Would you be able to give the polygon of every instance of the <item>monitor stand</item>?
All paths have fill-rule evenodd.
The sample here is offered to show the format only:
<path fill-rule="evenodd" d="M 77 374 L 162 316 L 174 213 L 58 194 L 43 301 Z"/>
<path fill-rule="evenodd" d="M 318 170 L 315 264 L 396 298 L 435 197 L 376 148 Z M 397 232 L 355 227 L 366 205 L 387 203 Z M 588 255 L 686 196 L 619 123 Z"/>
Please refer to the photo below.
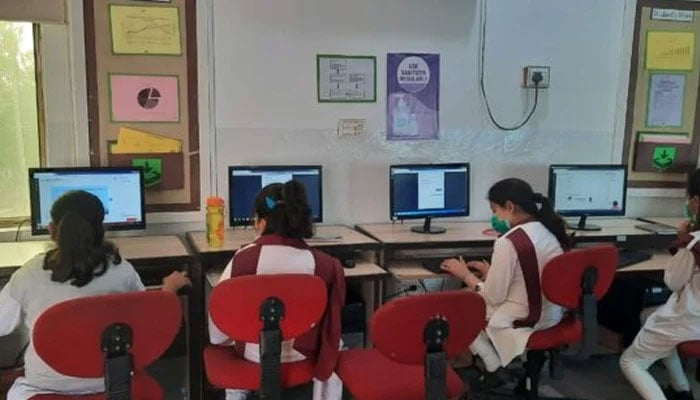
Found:
<path fill-rule="evenodd" d="M 573 230 L 584 231 L 600 231 L 602 228 L 599 226 L 591 224 L 587 224 L 586 221 L 588 216 L 586 215 L 582 215 L 576 225 L 574 225 L 567 223 L 568 227 Z"/>
<path fill-rule="evenodd" d="M 412 232 L 426 234 L 441 234 L 446 232 L 446 228 L 437 226 L 431 226 L 431 217 L 425 218 L 423 226 L 412 226 L 411 229 Z"/>

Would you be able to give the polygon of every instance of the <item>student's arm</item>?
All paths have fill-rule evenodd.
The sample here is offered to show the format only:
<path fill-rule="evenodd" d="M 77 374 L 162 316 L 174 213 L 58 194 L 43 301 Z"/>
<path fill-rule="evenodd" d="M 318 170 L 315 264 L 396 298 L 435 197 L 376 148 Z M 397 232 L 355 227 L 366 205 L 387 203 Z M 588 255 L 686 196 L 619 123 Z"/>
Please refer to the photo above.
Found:
<path fill-rule="evenodd" d="M 119 266 L 120 268 L 124 268 L 128 270 L 127 291 L 132 292 L 137 292 L 146 290 L 145 286 L 142 281 L 132 264 L 125 260 L 122 260 L 122 262 Z"/>
<path fill-rule="evenodd" d="M 8 335 L 11 333 L 20 325 L 22 312 L 21 306 L 18 300 L 13 295 L 15 283 L 12 278 L 9 283 L 0 291 L 0 336 Z"/>
<path fill-rule="evenodd" d="M 664 276 L 664 281 L 668 288 L 675 292 L 680 291 L 690 280 L 697 265 L 697 260 L 700 259 L 700 244 L 697 239 L 693 239 L 686 247 L 679 248 L 675 255 L 670 259 L 668 264 L 665 269 Z"/>
<path fill-rule="evenodd" d="M 493 306 L 497 306 L 503 303 L 506 299 L 513 277 L 515 269 L 517 266 L 517 254 L 512 244 L 509 240 L 497 240 L 494 244 L 491 265 L 481 291 L 482 295 L 489 304 Z"/>
<path fill-rule="evenodd" d="M 220 331 L 218 327 L 214 324 L 207 311 L 208 317 L 208 326 L 209 330 L 210 342 L 215 345 L 230 346 L 234 344 L 233 340 L 230 339 L 227 335 Z M 224 270 L 220 278 L 219 283 L 220 283 L 228 279 L 230 280 L 233 261 L 232 259 L 227 265 Z"/>

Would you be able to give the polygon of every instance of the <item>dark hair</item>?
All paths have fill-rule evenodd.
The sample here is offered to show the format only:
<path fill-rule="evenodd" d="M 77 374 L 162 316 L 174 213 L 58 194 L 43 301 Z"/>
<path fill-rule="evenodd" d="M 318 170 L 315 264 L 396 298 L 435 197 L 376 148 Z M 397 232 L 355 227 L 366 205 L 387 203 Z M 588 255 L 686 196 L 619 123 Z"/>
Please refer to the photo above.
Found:
<path fill-rule="evenodd" d="M 53 238 L 57 244 L 57 248 L 48 252 L 44 260 L 44 269 L 52 271 L 51 281 L 63 283 L 69 281 L 73 286 L 82 287 L 88 284 L 94 277 L 103 275 L 111 262 L 117 264 L 122 261 L 117 248 L 111 243 L 104 240 L 105 231 L 102 224 L 105 216 L 105 210 L 100 200 L 94 195 L 84 191 L 69 191 L 57 199 L 52 206 L 50 212 L 53 225 Z"/>
<path fill-rule="evenodd" d="M 539 193 L 535 193 L 530 185 L 526 182 L 517 178 L 510 178 L 499 181 L 490 188 L 488 194 L 488 200 L 503 207 L 508 200 L 517 206 L 524 212 L 534 217 L 541 223 L 556 237 L 563 249 L 569 249 L 570 245 L 564 221 L 554 210 L 548 198 Z M 538 204 L 542 205 L 538 208 Z"/>
<path fill-rule="evenodd" d="M 687 193 L 689 197 L 693 197 L 698 196 L 700 197 L 700 169 L 696 169 L 693 173 L 689 174 L 687 185 Z"/>
<path fill-rule="evenodd" d="M 256 217 L 266 219 L 266 230 L 261 234 L 279 234 L 283 236 L 298 239 L 311 238 L 314 234 L 314 227 L 311 217 L 311 210 L 304 185 L 297 181 L 291 180 L 283 184 L 278 183 L 268 185 L 262 189 L 255 199 L 254 210 Z"/>

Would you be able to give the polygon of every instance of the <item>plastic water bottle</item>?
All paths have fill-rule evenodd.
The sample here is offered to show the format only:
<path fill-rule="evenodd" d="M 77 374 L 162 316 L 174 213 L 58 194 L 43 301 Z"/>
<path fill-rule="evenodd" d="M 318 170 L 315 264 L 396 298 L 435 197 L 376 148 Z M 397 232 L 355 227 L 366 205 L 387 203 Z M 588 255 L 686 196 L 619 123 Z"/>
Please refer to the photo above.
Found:
<path fill-rule="evenodd" d="M 209 247 L 222 247 L 224 240 L 224 199 L 217 197 L 211 197 L 207 199 L 206 229 L 207 240 Z"/>

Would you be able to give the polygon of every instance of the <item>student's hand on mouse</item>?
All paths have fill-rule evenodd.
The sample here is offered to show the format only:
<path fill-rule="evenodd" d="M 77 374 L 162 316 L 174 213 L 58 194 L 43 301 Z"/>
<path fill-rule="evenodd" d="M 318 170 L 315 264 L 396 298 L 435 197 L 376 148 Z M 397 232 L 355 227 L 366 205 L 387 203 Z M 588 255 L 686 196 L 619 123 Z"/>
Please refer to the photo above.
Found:
<path fill-rule="evenodd" d="M 681 234 L 689 234 L 691 230 L 691 222 L 688 220 L 683 220 L 680 224 L 678 228 L 678 233 Z"/>
<path fill-rule="evenodd" d="M 177 293 L 181 289 L 186 286 L 191 286 L 191 280 L 187 277 L 187 272 L 183 271 L 174 271 L 163 279 L 163 290 L 168 291 L 173 293 Z"/>
<path fill-rule="evenodd" d="M 460 257 L 459 259 L 453 258 L 444 260 L 441 266 L 442 270 L 446 271 L 459 279 L 463 281 L 469 272 L 467 265 Z"/>

